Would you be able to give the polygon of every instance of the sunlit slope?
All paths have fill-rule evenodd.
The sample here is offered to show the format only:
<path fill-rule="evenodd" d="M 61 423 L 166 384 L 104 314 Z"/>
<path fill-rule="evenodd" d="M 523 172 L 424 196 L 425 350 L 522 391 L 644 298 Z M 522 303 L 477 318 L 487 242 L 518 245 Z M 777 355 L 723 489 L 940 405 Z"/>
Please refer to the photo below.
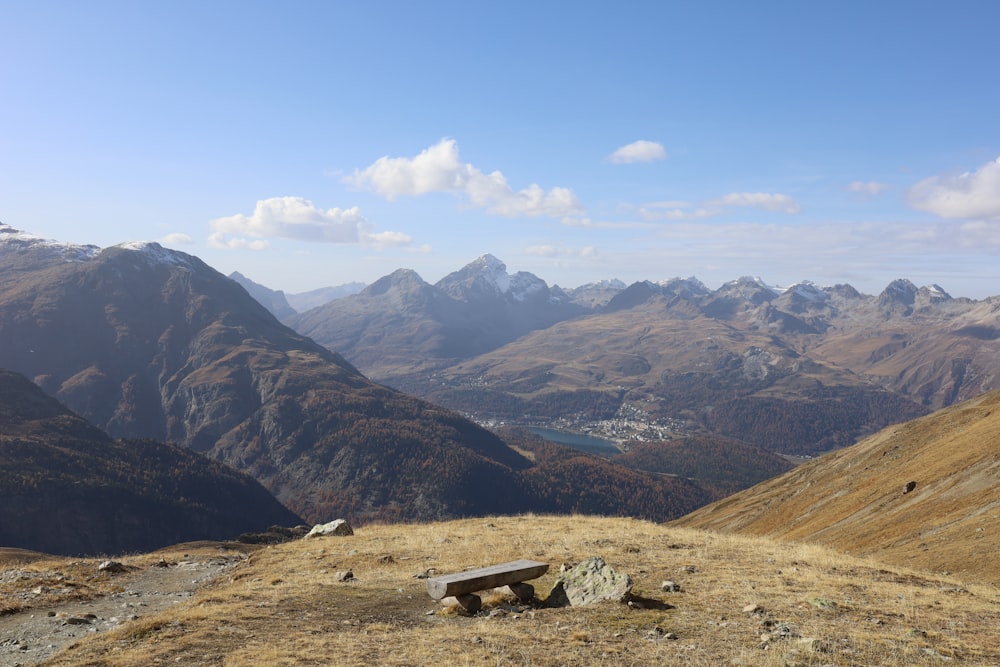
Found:
<path fill-rule="evenodd" d="M 1000 392 L 995 391 L 909 422 L 887 428 L 853 446 L 824 455 L 789 472 L 696 511 L 675 522 L 680 525 L 822 543 L 856 555 L 872 555 L 884 561 L 943 572 L 952 572 L 997 583 L 1000 579 L 1000 568 L 996 556 L 1000 548 Z M 909 482 L 915 482 L 912 491 L 905 491 Z"/>

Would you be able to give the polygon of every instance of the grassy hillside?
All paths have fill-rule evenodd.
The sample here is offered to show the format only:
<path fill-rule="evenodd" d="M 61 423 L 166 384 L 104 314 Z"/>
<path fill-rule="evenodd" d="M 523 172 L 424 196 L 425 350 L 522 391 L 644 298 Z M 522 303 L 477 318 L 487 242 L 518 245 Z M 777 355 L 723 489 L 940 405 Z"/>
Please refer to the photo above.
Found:
<path fill-rule="evenodd" d="M 103 633 L 89 633 L 47 663 L 68 667 L 96 666 L 133 667 L 161 664 L 208 665 L 657 665 L 934 665 L 951 660 L 968 666 L 1000 663 L 1000 592 L 996 588 L 847 557 L 821 547 L 776 542 L 769 539 L 718 534 L 627 519 L 527 515 L 412 525 L 370 525 L 350 537 L 303 540 L 266 547 L 182 604 Z M 443 573 L 519 558 L 539 559 L 552 565 L 549 573 L 535 581 L 538 597 L 546 597 L 562 563 L 595 555 L 635 578 L 634 605 L 608 603 L 576 608 L 521 607 L 505 594 L 485 595 L 483 612 L 473 618 L 431 600 L 417 575 L 433 567 Z M 661 582 L 669 578 L 681 586 L 679 592 L 661 592 Z M 23 569 L 62 567 L 58 562 L 34 561 Z M 338 572 L 352 570 L 355 579 L 338 582 Z M 150 561 L 134 558 L 141 570 Z M 114 585 L 128 585 L 124 574 Z"/>
<path fill-rule="evenodd" d="M 1000 564 L 995 557 L 1000 550 L 1000 391 L 995 391 L 916 420 L 888 428 L 848 448 L 824 455 L 787 473 L 701 509 L 677 521 L 677 525 L 817 542 L 860 556 L 870 556 L 893 563 L 978 578 L 1000 584 Z M 905 492 L 907 483 L 916 482 L 912 491 Z"/>

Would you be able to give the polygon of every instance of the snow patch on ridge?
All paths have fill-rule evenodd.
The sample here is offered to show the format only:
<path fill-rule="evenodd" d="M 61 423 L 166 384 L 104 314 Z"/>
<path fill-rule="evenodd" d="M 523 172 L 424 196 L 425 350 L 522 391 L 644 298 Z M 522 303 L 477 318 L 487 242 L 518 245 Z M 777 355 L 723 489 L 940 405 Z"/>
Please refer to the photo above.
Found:
<path fill-rule="evenodd" d="M 7 225 L 0 222 L 0 252 L 13 252 L 31 249 L 43 249 L 57 254 L 67 261 L 86 261 L 97 255 L 101 249 L 93 245 L 78 245 L 42 238 Z"/>
<path fill-rule="evenodd" d="M 189 256 L 183 253 L 163 248 L 158 242 L 140 241 L 130 241 L 115 245 L 113 247 L 137 252 L 141 254 L 152 263 L 166 264 L 193 269 Z"/>

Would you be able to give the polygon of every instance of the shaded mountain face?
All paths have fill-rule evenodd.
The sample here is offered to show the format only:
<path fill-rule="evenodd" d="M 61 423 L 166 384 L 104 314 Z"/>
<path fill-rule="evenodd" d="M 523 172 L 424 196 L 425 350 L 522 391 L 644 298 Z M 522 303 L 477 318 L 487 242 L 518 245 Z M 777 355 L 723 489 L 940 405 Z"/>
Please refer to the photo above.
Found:
<path fill-rule="evenodd" d="M 115 436 L 173 441 L 252 475 L 289 507 L 311 522 L 343 517 L 356 521 L 429 519 L 545 510 L 588 511 L 663 519 L 678 516 L 712 499 L 712 494 L 690 481 L 657 478 L 568 450 L 550 446 L 532 462 L 495 435 L 452 412 L 371 382 L 340 356 L 283 325 L 240 286 L 195 258 L 151 243 L 131 243 L 104 249 L 45 246 L 46 242 L 4 244 L 0 236 L 0 364 L 23 373 L 73 410 Z M 405 272 L 371 285 L 368 296 L 402 295 L 409 299 L 437 299 L 440 294 Z"/>
<path fill-rule="evenodd" d="M 233 539 L 243 532 L 261 531 L 272 525 L 292 526 L 302 522 L 254 480 L 186 449 L 149 440 L 114 440 L 64 407 L 20 374 L 0 369 L 0 544 L 55 554 L 101 554 L 146 551 L 185 541 Z"/>
<path fill-rule="evenodd" d="M 296 310 L 291 306 L 283 291 L 271 289 L 253 281 L 238 272 L 233 272 L 228 277 L 246 289 L 249 294 L 279 320 L 295 314 Z"/>
<path fill-rule="evenodd" d="M 365 288 L 365 284 L 361 282 L 350 282 L 342 285 L 319 288 L 300 293 L 286 294 L 287 301 L 296 312 L 302 313 L 339 298 L 356 294 Z"/>
<path fill-rule="evenodd" d="M 355 295 L 342 298 L 286 320 L 297 331 L 342 354 L 365 373 L 379 379 L 431 369 L 450 360 L 463 359 L 494 349 L 529 332 L 584 313 L 587 309 L 575 303 L 561 290 L 526 272 L 508 274 L 504 264 L 491 255 L 485 255 L 460 270 L 448 275 L 432 286 L 411 270 L 401 269 L 380 279 Z"/>
<path fill-rule="evenodd" d="M 842 551 L 916 568 L 953 572 L 1000 584 L 1000 573 L 995 556 L 1000 547 L 1000 499 L 997 482 L 1000 477 L 1000 392 L 993 391 L 926 416 L 882 431 L 850 447 L 826 455 L 680 519 L 677 525 L 822 543 Z"/>

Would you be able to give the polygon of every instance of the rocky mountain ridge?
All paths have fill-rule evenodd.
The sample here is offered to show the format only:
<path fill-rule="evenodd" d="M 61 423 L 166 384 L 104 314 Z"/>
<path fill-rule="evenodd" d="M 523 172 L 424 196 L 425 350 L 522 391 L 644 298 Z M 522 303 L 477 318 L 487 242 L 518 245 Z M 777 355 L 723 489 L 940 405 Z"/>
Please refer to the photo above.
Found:
<path fill-rule="evenodd" d="M 559 287 L 550 287 L 542 280 L 527 272 L 507 273 L 505 264 L 491 255 L 484 255 L 461 269 L 449 274 L 432 286 L 410 269 L 400 269 L 376 281 L 357 294 L 338 299 L 302 314 L 284 319 L 288 325 L 331 349 L 353 358 L 355 363 L 373 370 L 385 367 L 417 372 L 440 366 L 448 360 L 461 359 L 488 351 L 527 333 L 586 312 L 586 308 L 577 304 Z"/>

